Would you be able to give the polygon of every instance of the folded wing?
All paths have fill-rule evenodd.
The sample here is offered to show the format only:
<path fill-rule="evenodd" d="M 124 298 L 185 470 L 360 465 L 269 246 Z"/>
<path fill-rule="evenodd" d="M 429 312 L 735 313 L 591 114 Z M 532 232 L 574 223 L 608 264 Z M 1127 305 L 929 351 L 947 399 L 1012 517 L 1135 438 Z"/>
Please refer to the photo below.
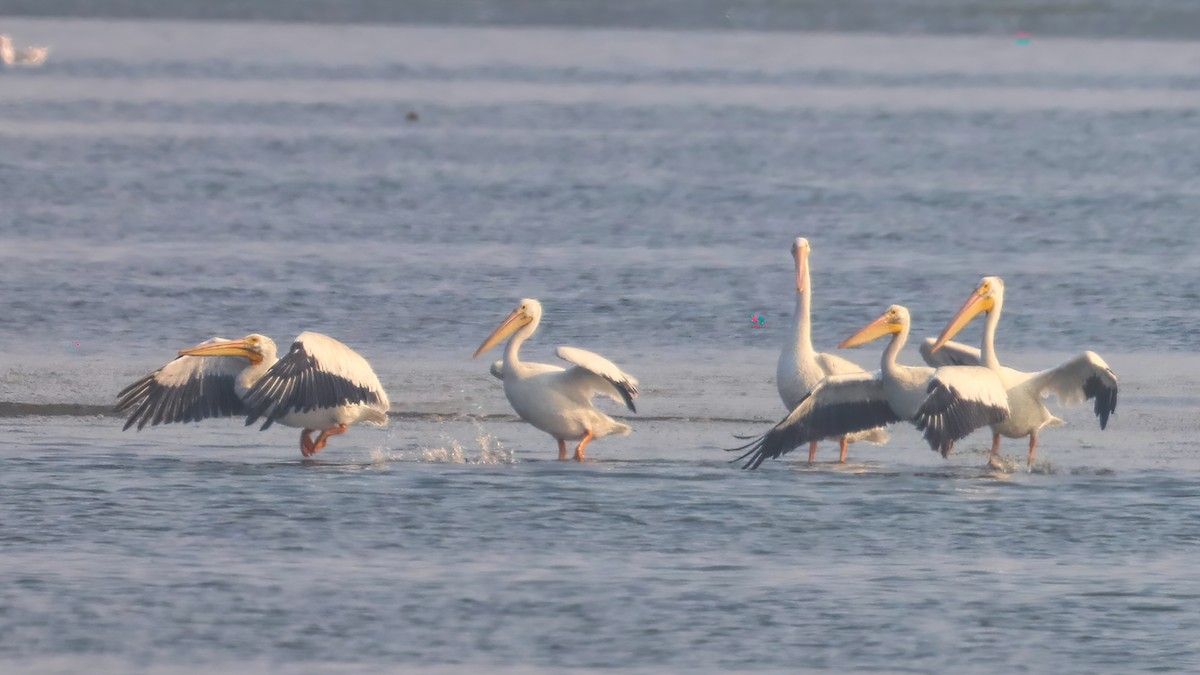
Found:
<path fill-rule="evenodd" d="M 925 363 L 932 367 L 939 368 L 945 366 L 978 366 L 982 364 L 980 349 L 949 340 L 936 352 L 932 352 L 932 347 L 937 341 L 933 338 L 927 338 L 919 345 L 919 350 Z"/>

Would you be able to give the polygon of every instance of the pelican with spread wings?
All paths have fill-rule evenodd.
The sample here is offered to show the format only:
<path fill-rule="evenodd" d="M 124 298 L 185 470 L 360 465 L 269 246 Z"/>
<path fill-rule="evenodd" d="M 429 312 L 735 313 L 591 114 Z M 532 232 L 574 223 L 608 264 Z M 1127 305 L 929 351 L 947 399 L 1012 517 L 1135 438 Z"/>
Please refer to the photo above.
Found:
<path fill-rule="evenodd" d="M 1102 430 L 1106 428 L 1110 415 L 1116 411 L 1118 382 L 1115 374 L 1100 356 L 1088 350 L 1058 366 L 1035 373 L 1019 371 L 1001 365 L 995 351 L 995 334 L 1004 302 L 1004 281 L 996 275 L 982 278 L 977 287 L 936 340 L 926 340 L 920 349 L 927 362 L 934 366 L 946 364 L 981 365 L 997 374 L 1004 385 L 1011 414 L 1005 421 L 994 425 L 990 462 L 996 464 L 1002 435 L 1011 438 L 1029 437 L 1028 465 L 1032 466 L 1035 460 L 1038 436 L 1041 429 L 1062 424 L 1062 420 L 1052 415 L 1042 400 L 1052 393 L 1065 405 L 1094 399 L 1094 410 Z M 980 313 L 986 313 L 982 347 L 978 350 L 950 340 Z"/>
<path fill-rule="evenodd" d="M 638 394 L 636 379 L 620 370 L 615 364 L 594 353 L 577 348 L 561 346 L 556 349 L 557 356 L 574 365 L 566 369 L 554 365 L 520 361 L 519 353 L 520 346 L 537 330 L 542 314 L 542 306 L 536 299 L 523 299 L 520 304 L 484 341 L 474 354 L 475 358 L 508 338 L 501 367 L 492 366 L 491 373 L 502 380 L 506 397 L 521 419 L 554 437 L 558 444 L 560 461 L 567 459 L 566 441 L 579 440 L 573 458 L 578 461 L 586 459 L 585 448 L 592 440 L 613 434 L 625 435 L 631 432 L 630 427 L 613 419 L 594 407 L 591 399 L 596 395 L 603 395 L 626 405 L 630 411 L 636 412 L 634 401 Z"/>
<path fill-rule="evenodd" d="M 910 314 L 904 306 L 893 305 L 879 318 L 840 344 L 842 348 L 858 346 L 886 336 L 891 338 L 881 358 L 880 371 L 828 376 L 784 419 L 763 435 L 746 445 L 731 450 L 748 450 L 737 460 L 746 459 L 745 468 L 757 468 L 765 459 L 778 457 L 801 445 L 816 439 L 839 436 L 904 421 L 912 422 L 924 435 L 931 448 L 947 456 L 954 442 L 978 428 L 999 422 L 1008 416 L 1008 406 L 999 377 L 982 367 L 956 366 L 939 368 L 903 366 L 896 360 L 907 339 L 910 328 Z"/>
<path fill-rule="evenodd" d="M 353 422 L 386 425 L 389 401 L 376 375 L 364 358 L 339 341 L 319 333 L 305 331 L 297 337 L 286 355 L 278 360 L 275 342 L 263 335 L 251 334 L 240 340 L 212 339 L 179 353 L 178 358 L 125 388 L 118 396 L 117 412 L 130 412 L 124 428 L 179 422 L 193 422 L 214 417 L 246 416 L 246 426 L 263 419 L 262 431 L 276 423 L 301 429 L 300 442 L 302 455 L 309 457 L 324 448 L 329 437 L 344 433 Z M 320 432 L 314 441 L 310 434 Z"/>

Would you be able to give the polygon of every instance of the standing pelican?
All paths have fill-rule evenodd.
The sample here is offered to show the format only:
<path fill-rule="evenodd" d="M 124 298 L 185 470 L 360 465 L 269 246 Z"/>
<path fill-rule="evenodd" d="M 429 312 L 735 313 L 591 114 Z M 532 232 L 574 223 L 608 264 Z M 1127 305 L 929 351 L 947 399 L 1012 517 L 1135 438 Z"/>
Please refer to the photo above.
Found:
<path fill-rule="evenodd" d="M 346 432 L 350 424 L 360 421 L 378 425 L 386 425 L 389 402 L 380 382 L 365 359 L 337 340 L 315 332 L 302 332 L 295 340 L 288 354 L 277 360 L 276 344 L 269 338 L 255 333 L 235 342 L 215 337 L 191 349 L 181 350 L 178 358 L 120 391 L 116 412 L 131 411 L 123 429 L 176 422 L 191 422 L 208 418 L 247 415 L 246 426 L 264 418 L 261 431 L 275 423 L 303 429 L 299 440 L 303 456 L 309 457 L 324 448 L 329 437 Z M 319 429 L 320 435 L 313 441 L 309 435 Z"/>
<path fill-rule="evenodd" d="M 1118 384 L 1115 374 L 1097 353 L 1087 351 L 1056 367 L 1036 373 L 1023 372 L 1000 365 L 995 349 L 995 334 L 1003 306 L 1005 282 L 998 276 L 985 277 L 935 341 L 922 346 L 922 352 L 931 363 L 948 362 L 981 364 L 997 374 L 1005 387 L 1011 415 L 1007 420 L 993 426 L 993 443 L 988 463 L 995 465 L 998 461 L 1001 435 L 1011 438 L 1029 437 L 1028 465 L 1032 466 L 1035 460 L 1038 434 L 1042 428 L 1063 424 L 1062 420 L 1052 415 L 1043 403 L 1044 397 L 1054 393 L 1063 404 L 1077 403 L 1094 398 L 1094 411 L 1103 430 L 1106 426 L 1110 415 L 1116 409 Z M 980 313 L 987 313 L 981 351 L 949 341 Z"/>
<path fill-rule="evenodd" d="M 637 381 L 605 358 L 585 350 L 562 346 L 556 349 L 557 356 L 575 365 L 569 369 L 547 364 L 522 362 L 519 357 L 519 348 L 538 328 L 543 308 L 536 299 L 523 299 L 520 304 L 485 340 L 472 356 L 478 356 L 511 336 L 505 349 L 501 372 L 492 367 L 492 374 L 502 379 L 506 396 L 514 409 L 522 419 L 555 438 L 559 449 L 559 461 L 567 458 L 566 440 L 580 440 L 573 458 L 578 461 L 586 459 L 585 448 L 593 440 L 611 434 L 627 435 L 632 428 L 614 420 L 594 407 L 591 398 L 599 393 L 625 405 L 636 413 Z"/>
<path fill-rule="evenodd" d="M 827 376 L 866 372 L 850 360 L 831 354 L 814 352 L 811 336 L 811 284 L 808 260 L 811 248 L 807 238 L 797 238 L 790 249 L 795 262 L 795 282 L 797 292 L 793 324 L 778 360 L 776 377 L 779 396 L 788 410 L 794 410 Z M 839 435 L 840 451 L 839 462 L 845 462 L 849 442 L 865 441 L 877 444 L 886 443 L 888 434 L 881 426 L 851 434 Z M 813 439 L 809 448 L 809 464 L 814 461 L 817 449 L 818 439 Z"/>
<path fill-rule="evenodd" d="M 888 335 L 892 338 L 882 355 L 880 371 L 829 376 L 787 417 L 765 434 L 749 444 L 733 450 L 750 449 L 737 460 L 749 458 L 743 468 L 757 468 L 766 458 L 775 458 L 806 442 L 904 421 L 915 424 L 931 447 L 947 456 L 954 441 L 966 436 L 977 428 L 998 422 L 1008 416 L 1008 408 L 999 378 L 989 370 L 978 367 L 954 366 L 939 368 L 903 366 L 895 361 L 909 334 L 910 316 L 906 307 L 893 304 L 883 315 L 840 344 L 841 348 L 858 346 Z"/>

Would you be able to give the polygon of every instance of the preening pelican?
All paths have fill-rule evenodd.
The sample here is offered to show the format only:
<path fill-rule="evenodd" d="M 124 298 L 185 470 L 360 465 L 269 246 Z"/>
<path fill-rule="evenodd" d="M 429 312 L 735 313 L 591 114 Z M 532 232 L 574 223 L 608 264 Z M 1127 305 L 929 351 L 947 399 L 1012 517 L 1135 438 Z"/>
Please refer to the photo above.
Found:
<path fill-rule="evenodd" d="M 880 371 L 829 376 L 789 415 L 764 435 L 737 450 L 750 449 L 736 460 L 748 459 L 743 468 L 757 468 L 766 458 L 776 458 L 807 442 L 903 421 L 913 422 L 932 448 L 947 456 L 953 443 L 978 428 L 999 422 L 1009 414 L 1005 393 L 998 377 L 986 368 L 957 366 L 939 368 L 902 366 L 895 359 L 908 338 L 911 317 L 905 307 L 893 304 L 882 316 L 840 344 L 841 348 L 858 346 L 890 334 L 891 339 L 881 358 Z"/>
<path fill-rule="evenodd" d="M 0 64 L 7 66 L 12 65 L 34 66 L 42 64 L 48 55 L 49 48 L 42 46 L 32 46 L 19 49 L 15 49 L 10 37 L 5 34 L 0 34 Z"/>
<path fill-rule="evenodd" d="M 614 420 L 594 407 L 591 399 L 599 393 L 625 405 L 633 412 L 637 412 L 633 401 L 638 395 L 636 380 L 603 357 L 585 350 L 562 346 L 557 348 L 556 355 L 573 364 L 569 369 L 547 364 L 522 362 L 519 357 L 519 348 L 538 328 L 543 308 L 537 300 L 523 299 L 520 304 L 484 341 L 474 354 L 475 358 L 509 337 L 500 373 L 493 364 L 492 374 L 502 379 L 506 396 L 514 409 L 522 419 L 555 438 L 558 444 L 560 461 L 567 458 L 566 440 L 580 440 L 573 458 L 578 461 L 586 459 L 585 448 L 592 440 L 612 434 L 627 435 L 631 427 Z"/>
<path fill-rule="evenodd" d="M 123 429 L 176 422 L 192 422 L 213 417 L 246 416 L 246 426 L 263 418 L 262 431 L 275 423 L 303 429 L 300 438 L 301 453 L 307 458 L 324 448 L 329 437 L 346 432 L 349 425 L 358 421 L 385 426 L 389 407 L 388 397 L 367 361 L 341 342 L 317 332 L 303 332 L 296 338 L 287 355 L 277 360 L 276 344 L 269 338 L 255 333 L 235 342 L 216 337 L 190 349 L 180 350 L 178 358 L 120 391 L 116 412 L 131 411 Z M 319 430 L 320 434 L 313 441 L 309 434 Z"/>
<path fill-rule="evenodd" d="M 1004 301 L 1004 282 L 999 276 L 985 277 L 935 341 L 922 344 L 922 353 L 931 364 L 950 362 L 980 364 L 997 374 L 1004 385 L 1011 414 L 1007 420 L 993 426 L 993 443 L 989 462 L 995 464 L 998 458 L 1001 437 L 1018 438 L 1029 436 L 1028 462 L 1031 467 L 1035 461 L 1038 432 L 1045 427 L 1062 424 L 1062 420 L 1052 415 L 1043 403 L 1044 397 L 1054 393 L 1063 404 L 1079 403 L 1094 398 L 1094 411 L 1103 430 L 1117 405 L 1118 382 L 1115 374 L 1096 353 L 1088 351 L 1056 367 L 1036 373 L 1029 373 L 1001 366 L 995 351 L 995 334 Z M 981 351 L 949 341 L 980 313 L 987 313 Z"/>
<path fill-rule="evenodd" d="M 788 410 L 794 410 L 827 376 L 866 372 L 860 367 L 847 359 L 831 354 L 814 352 L 811 336 L 811 281 L 808 261 L 811 249 L 808 239 L 797 238 L 790 249 L 795 262 L 795 282 L 797 292 L 793 323 L 777 363 L 777 387 L 781 399 Z M 845 462 L 849 442 L 862 441 L 881 444 L 888 440 L 887 432 L 880 427 L 838 437 L 840 442 L 839 462 Z M 816 456 L 818 439 L 810 442 L 808 462 L 812 463 Z"/>

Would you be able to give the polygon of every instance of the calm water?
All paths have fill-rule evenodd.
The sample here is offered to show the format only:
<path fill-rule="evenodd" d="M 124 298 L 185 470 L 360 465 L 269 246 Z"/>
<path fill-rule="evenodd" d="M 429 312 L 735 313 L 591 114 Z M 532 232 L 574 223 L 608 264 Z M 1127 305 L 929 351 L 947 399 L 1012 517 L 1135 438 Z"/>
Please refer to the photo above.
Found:
<path fill-rule="evenodd" d="M 4 432 L 0 495 L 0 666 L 15 672 L 137 671 L 472 672 L 834 670 L 984 673 L 1198 670 L 1200 513 L 1195 334 L 1196 213 L 1200 211 L 1200 43 L 994 37 L 678 32 L 6 19 L 0 27 L 21 42 L 53 45 L 44 68 L 0 72 L 0 427 Z M 1122 379 L 1119 413 L 1102 433 L 1087 408 L 1058 409 L 1068 426 L 1046 431 L 1035 469 L 984 470 L 988 437 L 980 433 L 944 462 L 904 428 L 887 447 L 854 446 L 847 466 L 788 458 L 751 473 L 729 466 L 720 448 L 782 416 L 771 375 L 793 300 L 788 243 L 801 234 L 813 242 L 816 342 L 827 349 L 897 302 L 912 309 L 918 337 L 936 333 L 983 273 L 1005 276 L 1009 297 L 999 339 L 1003 357 L 1028 370 L 1048 366 L 1086 347 L 1101 352 Z M 374 363 L 394 403 L 389 429 L 356 428 L 304 463 L 292 430 L 249 431 L 233 420 L 125 433 L 107 410 L 121 387 L 207 336 L 265 332 L 284 344 L 305 328 L 327 332 L 354 346 Z M 610 356 L 644 383 L 632 437 L 597 441 L 587 465 L 556 463 L 551 439 L 512 418 L 499 385 L 470 353 L 522 296 L 542 299 L 547 313 L 526 357 L 549 361 L 554 344 L 575 344 Z M 846 355 L 871 366 L 879 353 L 871 346 Z M 1006 440 L 1006 453 L 1020 460 L 1024 444 Z"/>

